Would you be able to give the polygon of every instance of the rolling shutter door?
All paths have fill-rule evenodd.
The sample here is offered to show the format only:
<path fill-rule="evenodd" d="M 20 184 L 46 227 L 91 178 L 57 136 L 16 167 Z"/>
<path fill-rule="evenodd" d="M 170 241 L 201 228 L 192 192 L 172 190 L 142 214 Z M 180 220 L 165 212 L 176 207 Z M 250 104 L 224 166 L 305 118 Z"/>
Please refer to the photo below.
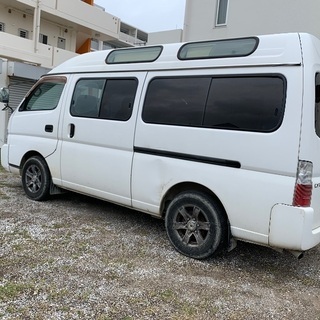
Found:
<path fill-rule="evenodd" d="M 26 94 L 32 87 L 36 81 L 34 80 L 27 79 L 18 77 L 8 77 L 10 78 L 9 83 L 10 94 L 9 99 L 9 105 L 14 109 L 16 109 Z"/>

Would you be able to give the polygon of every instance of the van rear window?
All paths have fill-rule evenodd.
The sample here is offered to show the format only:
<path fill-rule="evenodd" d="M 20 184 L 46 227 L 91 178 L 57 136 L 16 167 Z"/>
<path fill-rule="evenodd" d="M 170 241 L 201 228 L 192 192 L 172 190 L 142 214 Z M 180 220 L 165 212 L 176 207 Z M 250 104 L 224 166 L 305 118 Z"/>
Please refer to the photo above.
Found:
<path fill-rule="evenodd" d="M 247 76 L 209 77 L 191 77 L 155 78 L 150 82 L 145 99 L 142 117 L 146 123 L 201 127 L 219 129 L 264 132 L 271 132 L 276 130 L 281 124 L 284 112 L 286 83 L 285 78 L 280 75 L 258 75 Z"/>
<path fill-rule="evenodd" d="M 315 83 L 315 129 L 316 133 L 320 138 L 320 73 L 318 73 L 316 74 Z"/>

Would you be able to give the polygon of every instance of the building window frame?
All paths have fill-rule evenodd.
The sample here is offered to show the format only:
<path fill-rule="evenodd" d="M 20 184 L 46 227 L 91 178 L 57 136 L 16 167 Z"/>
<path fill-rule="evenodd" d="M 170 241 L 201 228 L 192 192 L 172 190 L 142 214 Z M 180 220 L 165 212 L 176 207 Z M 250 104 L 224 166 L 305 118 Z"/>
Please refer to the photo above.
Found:
<path fill-rule="evenodd" d="M 61 37 L 58 37 L 57 43 L 57 47 L 60 49 L 66 50 L 66 39 Z"/>
<path fill-rule="evenodd" d="M 227 21 L 229 5 L 229 0 L 218 0 L 217 2 L 216 21 L 216 26 L 225 26 L 227 25 Z"/>
<path fill-rule="evenodd" d="M 92 38 L 91 41 L 91 51 L 96 51 L 100 50 L 100 44 L 98 39 Z"/>
<path fill-rule="evenodd" d="M 43 44 L 46 44 L 47 46 L 48 42 L 48 36 L 41 33 L 39 35 L 39 42 Z"/>
<path fill-rule="evenodd" d="M 0 32 L 4 32 L 5 30 L 5 23 L 1 22 L 0 23 Z"/>
<path fill-rule="evenodd" d="M 29 39 L 29 31 L 25 29 L 20 28 L 18 29 L 19 37 L 27 39 Z"/>

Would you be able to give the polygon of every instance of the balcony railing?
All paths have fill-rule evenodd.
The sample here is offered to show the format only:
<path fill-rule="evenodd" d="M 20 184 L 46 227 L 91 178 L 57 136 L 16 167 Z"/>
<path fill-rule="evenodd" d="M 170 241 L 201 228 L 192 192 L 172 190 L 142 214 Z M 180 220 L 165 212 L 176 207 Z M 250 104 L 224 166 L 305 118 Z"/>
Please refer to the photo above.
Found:
<path fill-rule="evenodd" d="M 65 23 L 68 24 L 72 23 L 89 29 L 90 30 L 94 30 L 95 33 L 100 33 L 101 36 L 105 35 L 117 38 L 119 28 L 120 20 L 116 17 L 94 6 L 88 5 L 87 3 L 77 0 L 41 0 L 41 10 L 48 13 L 52 16 L 59 16 L 59 19 L 65 20 Z"/>
<path fill-rule="evenodd" d="M 146 45 L 146 42 L 141 40 L 137 38 L 124 33 L 120 32 L 119 37 L 120 40 L 124 42 L 128 43 L 135 46 L 142 46 Z"/>

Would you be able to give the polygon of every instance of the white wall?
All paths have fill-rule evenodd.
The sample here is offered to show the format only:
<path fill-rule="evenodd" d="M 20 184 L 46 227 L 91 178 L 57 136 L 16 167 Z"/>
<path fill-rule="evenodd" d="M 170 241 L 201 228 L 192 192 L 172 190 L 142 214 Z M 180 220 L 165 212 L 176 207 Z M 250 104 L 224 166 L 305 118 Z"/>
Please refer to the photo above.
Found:
<path fill-rule="evenodd" d="M 320 21 L 319 17 L 320 11 L 320 0 L 258 0 L 229 0 L 229 6 L 226 26 L 215 26 L 217 0 L 201 0 L 201 6 L 198 1 L 191 0 L 187 0 L 185 19 L 184 41 L 223 38 L 229 38 L 243 36 L 273 33 L 292 32 L 307 32 L 315 35 L 320 39 Z"/>
<path fill-rule="evenodd" d="M 33 32 L 33 15 L 28 14 L 24 14 L 21 12 L 17 10 L 6 7 L 2 5 L 0 5 L 0 22 L 6 23 L 5 24 L 5 32 L 9 33 L 13 35 L 18 36 L 19 35 L 18 30 L 20 28 L 27 30 L 29 32 L 29 36 L 28 39 L 32 39 L 33 35 L 32 30 Z M 9 9 L 11 10 L 11 13 L 9 13 Z"/>
<path fill-rule="evenodd" d="M 184 32 L 180 29 L 176 29 L 178 30 L 172 30 L 159 32 L 149 33 L 148 36 L 148 41 L 147 45 L 161 44 L 166 43 L 174 43 L 181 42 L 182 40 L 182 32 Z"/>
<path fill-rule="evenodd" d="M 59 46 L 58 45 L 58 37 L 60 37 L 66 39 L 66 46 L 65 50 L 74 51 L 75 51 L 75 46 L 71 46 L 75 43 L 73 42 L 72 41 L 72 30 L 62 26 L 60 26 L 49 21 L 42 19 L 41 22 L 40 33 L 48 36 L 48 45 L 55 47 Z"/>
<path fill-rule="evenodd" d="M 0 102 L 0 149 L 3 144 L 4 144 L 6 135 L 8 119 L 8 111 L 2 111 L 3 107 L 4 109 L 4 104 Z M 3 60 L 0 59 L 0 88 L 2 87 L 6 87 L 8 86 L 7 79 L 7 71 L 6 73 L 7 66 L 7 62 Z"/>
<path fill-rule="evenodd" d="M 216 9 L 216 0 L 201 0 L 201 3 L 199 5 L 199 1 L 191 0 L 186 0 L 185 15 L 183 37 L 183 41 L 198 40 L 212 38 L 212 31 L 215 23 Z"/>

